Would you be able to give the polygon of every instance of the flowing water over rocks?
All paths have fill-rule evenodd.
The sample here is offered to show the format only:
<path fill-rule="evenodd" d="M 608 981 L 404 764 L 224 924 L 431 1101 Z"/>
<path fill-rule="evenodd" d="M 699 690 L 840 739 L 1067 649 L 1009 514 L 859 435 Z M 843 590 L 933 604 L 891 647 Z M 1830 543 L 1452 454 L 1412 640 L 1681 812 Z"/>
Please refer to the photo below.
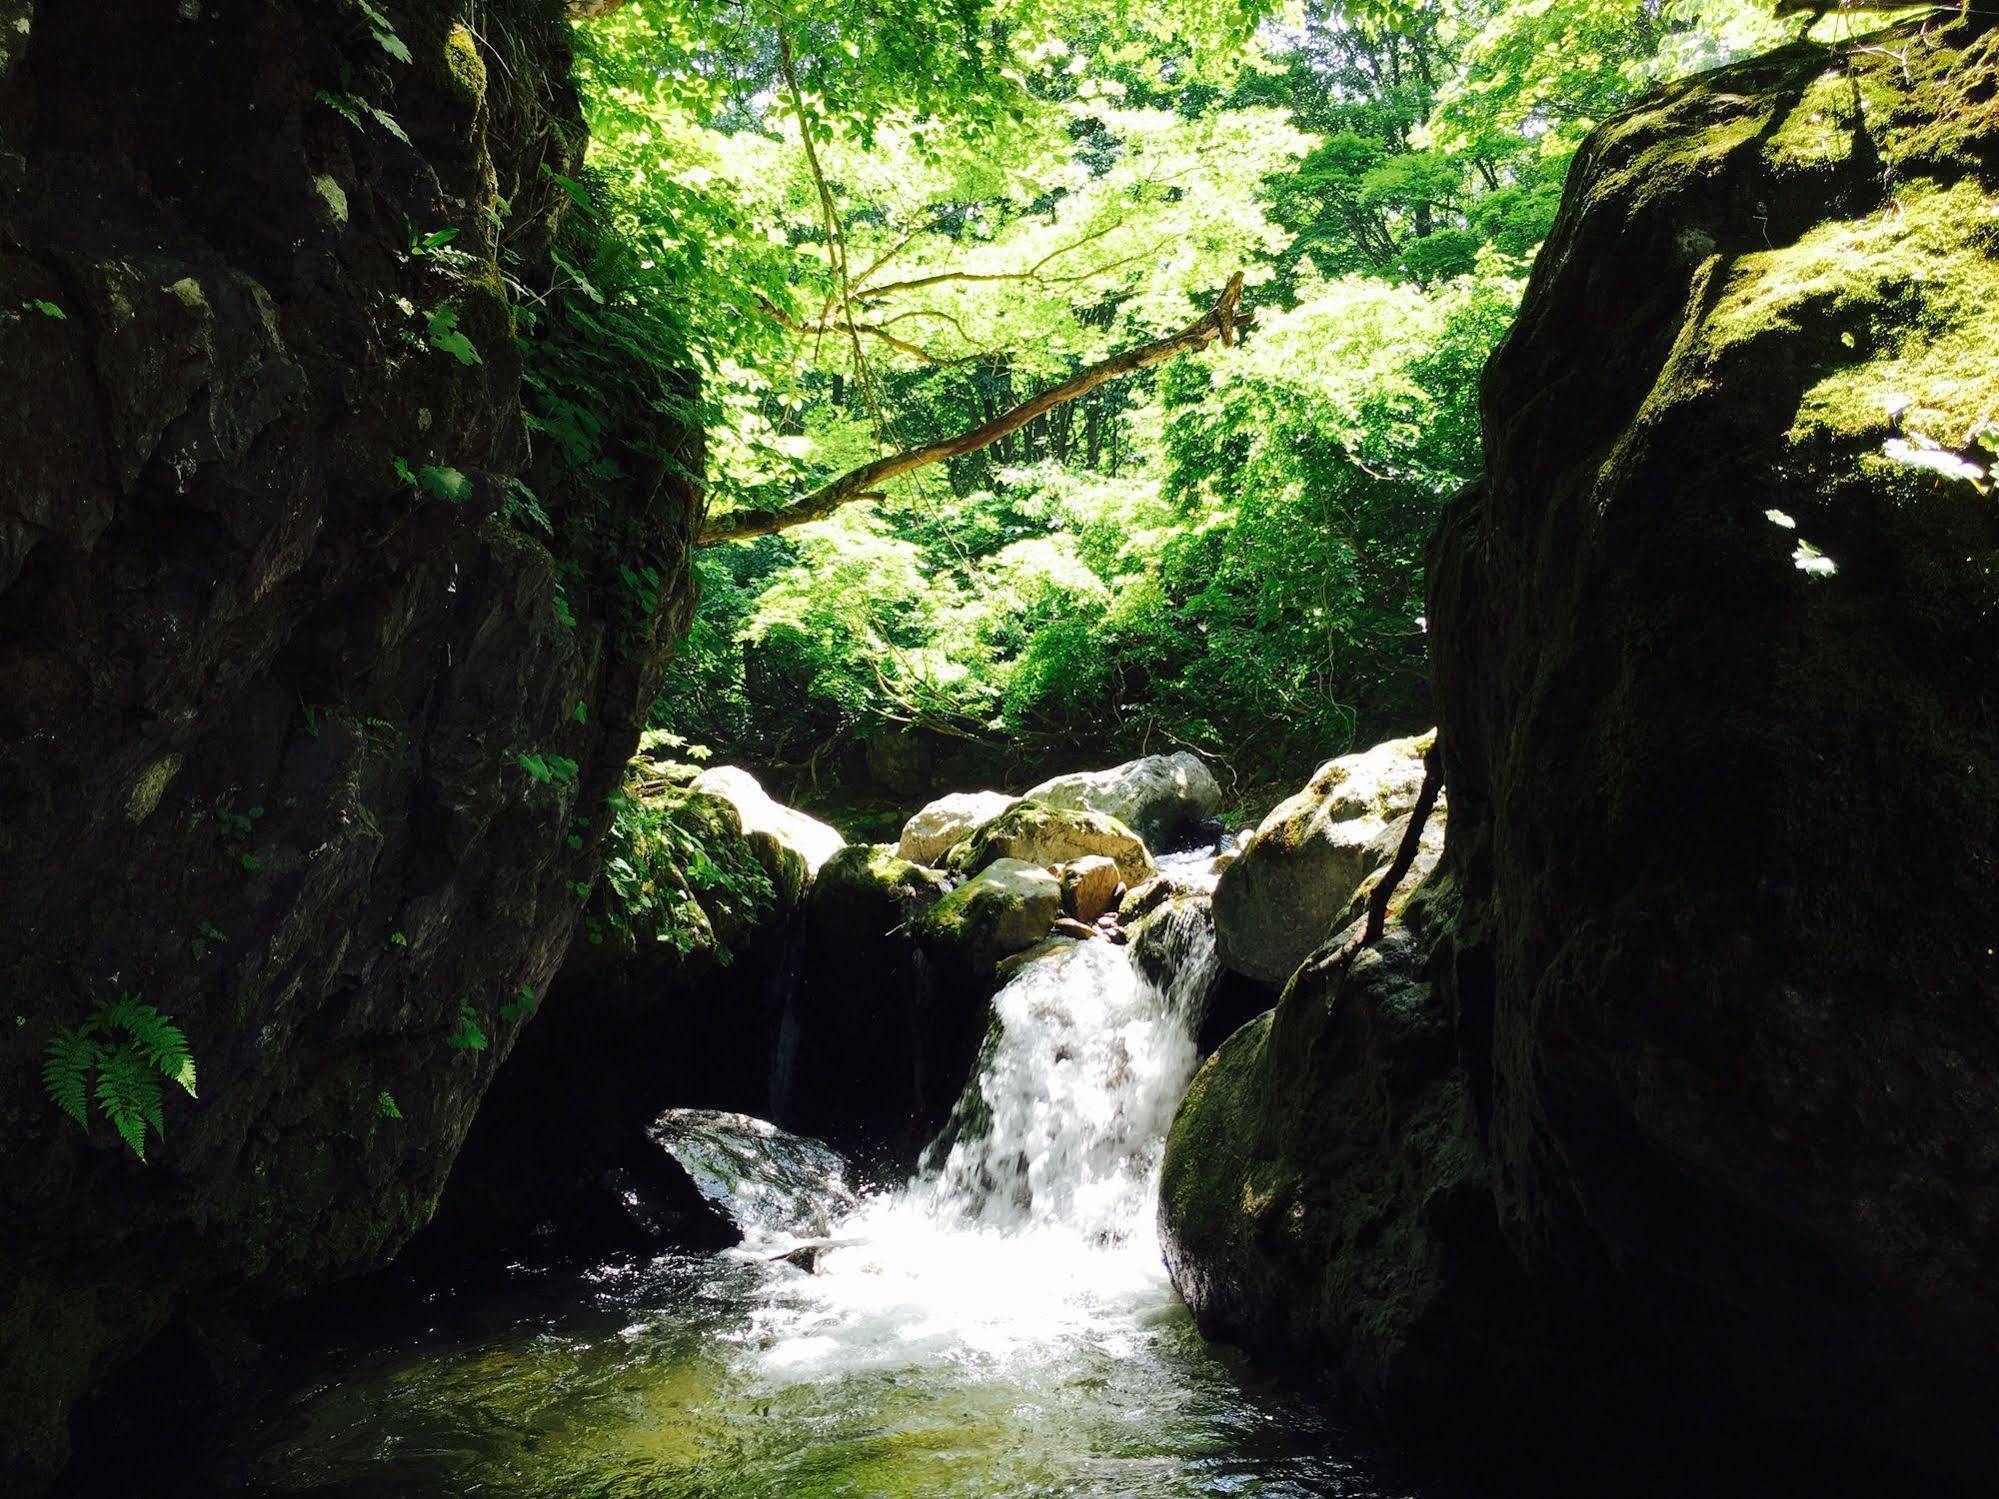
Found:
<path fill-rule="evenodd" d="M 672 1255 L 519 1285 L 505 1298 L 435 1303 L 421 1332 L 316 1356 L 317 1367 L 271 1400 L 225 1476 L 239 1492 L 339 1496 L 439 1493 L 725 1499 L 729 1496 L 1134 1495 L 1386 1495 L 1394 1493 L 1341 1451 L 1308 1402 L 1260 1383 L 1201 1340 L 1167 1281 L 1154 1228 L 1158 1159 L 1168 1118 L 1197 1060 L 1192 1039 L 1215 962 L 1205 927 L 1189 923 L 1183 962 L 1156 984 L 1120 948 L 1099 940 L 1056 948 L 1022 967 L 995 1000 L 997 1023 L 938 1166 L 904 1187 L 868 1196 L 815 1239 L 778 1226 L 719 1256 Z"/>

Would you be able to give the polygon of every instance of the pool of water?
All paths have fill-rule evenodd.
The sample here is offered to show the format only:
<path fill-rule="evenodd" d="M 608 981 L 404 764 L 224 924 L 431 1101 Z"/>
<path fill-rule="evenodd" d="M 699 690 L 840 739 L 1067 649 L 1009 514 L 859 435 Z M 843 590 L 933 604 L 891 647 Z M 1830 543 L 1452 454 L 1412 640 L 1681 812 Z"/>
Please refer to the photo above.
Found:
<path fill-rule="evenodd" d="M 1172 1110 L 1197 1062 L 1192 1037 L 1214 968 L 1211 933 L 1196 911 L 1177 913 L 1162 980 L 1146 979 L 1125 948 L 1090 940 L 1026 965 L 994 999 L 994 1027 L 948 1143 L 919 1179 L 861 1198 L 797 1264 L 783 1258 L 799 1233 L 756 1212 L 743 1249 L 522 1279 L 498 1291 L 427 1302 L 393 1334 L 319 1345 L 272 1387 L 225 1462 L 224 1484 L 239 1494 L 341 1496 L 478 1495 L 701 1499 L 942 1496 L 1403 1496 L 1410 1491 L 1375 1477 L 1303 1397 L 1257 1380 L 1199 1336 L 1164 1272 L 1155 1226 L 1159 1153 Z"/>
<path fill-rule="evenodd" d="M 993 1232 L 916 1229 L 885 1253 L 860 1243 L 825 1255 L 820 1274 L 734 1256 L 676 1257 L 541 1280 L 471 1305 L 438 1304 L 420 1332 L 318 1353 L 309 1379 L 271 1398 L 224 1467 L 227 1486 L 250 1494 L 339 1496 L 484 1495 L 763 1499 L 767 1496 L 1005 1496 L 1388 1495 L 1408 1492 L 1377 1483 L 1299 1397 L 1260 1383 L 1203 1343 L 1161 1272 L 1139 1254 L 1108 1254 Z M 891 1216 L 908 1209 L 892 1202 L 862 1209 Z"/>

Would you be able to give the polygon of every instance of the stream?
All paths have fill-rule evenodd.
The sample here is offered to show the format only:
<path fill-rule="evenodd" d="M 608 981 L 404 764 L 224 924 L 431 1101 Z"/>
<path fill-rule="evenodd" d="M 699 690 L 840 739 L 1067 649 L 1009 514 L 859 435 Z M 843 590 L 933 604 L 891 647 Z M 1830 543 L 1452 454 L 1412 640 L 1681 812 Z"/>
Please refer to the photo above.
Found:
<path fill-rule="evenodd" d="M 757 1227 L 739 1250 L 605 1265 L 429 1303 L 421 1327 L 314 1349 L 313 1366 L 274 1386 L 225 1462 L 224 1482 L 235 1493 L 355 1498 L 437 1494 L 694 1499 L 841 1496 L 1407 1495 L 1346 1451 L 1306 1399 L 1255 1378 L 1225 1352 L 1205 1345 L 1166 1277 L 1155 1232 L 1156 1184 L 1163 1133 L 1197 1060 L 1192 1037 L 1215 958 L 1205 924 L 1190 920 L 1169 935 L 1177 957 L 1164 988 L 1145 981 L 1126 947 L 1086 941 L 1025 965 L 994 1000 L 998 1020 L 948 1146 L 915 1181 L 863 1194 L 818 1249 L 813 1273 L 776 1257 L 798 1241 L 774 1224 Z"/>

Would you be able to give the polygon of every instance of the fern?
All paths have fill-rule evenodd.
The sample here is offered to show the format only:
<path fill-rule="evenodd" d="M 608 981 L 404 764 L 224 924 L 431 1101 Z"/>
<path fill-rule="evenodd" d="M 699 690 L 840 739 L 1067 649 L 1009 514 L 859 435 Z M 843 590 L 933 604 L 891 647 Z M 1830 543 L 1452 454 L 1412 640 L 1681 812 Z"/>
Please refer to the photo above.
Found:
<path fill-rule="evenodd" d="M 184 1033 L 168 1017 L 128 993 L 103 1005 L 77 1028 L 62 1028 L 50 1043 L 42 1073 L 45 1091 L 53 1104 L 87 1130 L 92 1096 L 111 1127 L 141 1161 L 146 1159 L 147 1130 L 163 1139 L 165 1124 L 162 1080 L 175 1083 L 192 1097 L 197 1095 L 195 1065 Z"/>
<path fill-rule="evenodd" d="M 45 1089 L 49 1098 L 56 1106 L 83 1126 L 88 1126 L 88 1074 L 97 1064 L 100 1053 L 98 1046 L 79 1032 L 63 1029 L 50 1044 L 42 1072 Z"/>

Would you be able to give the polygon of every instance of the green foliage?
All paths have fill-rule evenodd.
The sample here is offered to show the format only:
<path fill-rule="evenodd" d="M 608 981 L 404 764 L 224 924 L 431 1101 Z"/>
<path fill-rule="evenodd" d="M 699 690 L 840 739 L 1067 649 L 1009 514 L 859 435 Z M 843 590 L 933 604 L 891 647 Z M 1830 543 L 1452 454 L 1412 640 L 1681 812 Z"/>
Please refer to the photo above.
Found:
<path fill-rule="evenodd" d="M 514 995 L 500 1006 L 498 1013 L 501 1020 L 510 1024 L 522 1021 L 536 1009 L 538 1000 L 531 986 L 523 984 Z"/>
<path fill-rule="evenodd" d="M 473 1052 L 487 1049 L 489 1042 L 487 1034 L 480 1024 L 477 1012 L 469 1000 L 461 1000 L 456 1027 L 447 1038 L 446 1045 L 455 1050 Z"/>
<path fill-rule="evenodd" d="M 426 331 L 431 346 L 455 359 L 463 365 L 470 366 L 483 362 L 480 354 L 468 337 L 459 331 L 459 313 L 453 308 L 445 306 L 434 309 L 426 319 Z"/>
<path fill-rule="evenodd" d="M 379 1093 L 377 1099 L 377 1110 L 384 1119 L 401 1120 L 404 1116 L 392 1095 L 385 1090 Z"/>
<path fill-rule="evenodd" d="M 169 1018 L 127 993 L 103 1005 L 76 1028 L 61 1028 L 49 1045 L 41 1075 L 50 1101 L 87 1130 L 90 1122 L 90 1099 L 95 1098 L 99 1111 L 138 1158 L 144 1162 L 147 1132 L 164 1137 L 164 1082 L 171 1082 L 196 1097 L 196 1068 L 184 1033 Z"/>
<path fill-rule="evenodd" d="M 869 26 L 829 26 L 784 5 L 748 20 L 728 6 L 629 8 L 588 43 L 594 169 L 624 184 L 623 219 L 677 284 L 686 351 L 704 370 L 712 505 L 765 507 L 893 448 L 970 427 L 1085 364 L 1186 321 L 1234 268 L 1247 272 L 1251 323 L 1241 340 L 1055 411 L 984 450 L 893 483 L 887 501 L 699 558 L 702 608 L 659 702 L 658 724 L 764 765 L 815 766 L 830 750 L 906 727 L 1032 754 L 1142 750 L 1180 741 L 1277 770 L 1314 763 L 1359 735 L 1411 731 L 1426 717 L 1421 551 L 1444 497 L 1479 470 L 1476 379 L 1513 309 L 1584 129 L 1655 81 L 1768 42 L 1786 30 L 1753 0 L 1473 0 L 1311 3 L 1261 27 L 1262 5 L 1151 9 L 1109 2 L 1008 6 L 1007 24 L 951 58 L 936 54 L 951 21 L 925 0 L 862 0 Z M 784 73 L 776 26 L 794 48 L 798 90 Z"/>
<path fill-rule="evenodd" d="M 629 948 L 659 942 L 682 956 L 706 947 L 724 964 L 732 959 L 727 934 L 756 925 L 775 907 L 776 889 L 722 804 L 713 798 L 689 792 L 661 778 L 654 767 L 645 767 L 613 799 L 614 814 L 598 896 L 585 916 L 585 932 L 592 943 L 614 942 Z"/>
<path fill-rule="evenodd" d="M 575 760 L 553 753 L 512 752 L 511 761 L 535 782 L 542 784 L 574 785 L 580 768 Z"/>

